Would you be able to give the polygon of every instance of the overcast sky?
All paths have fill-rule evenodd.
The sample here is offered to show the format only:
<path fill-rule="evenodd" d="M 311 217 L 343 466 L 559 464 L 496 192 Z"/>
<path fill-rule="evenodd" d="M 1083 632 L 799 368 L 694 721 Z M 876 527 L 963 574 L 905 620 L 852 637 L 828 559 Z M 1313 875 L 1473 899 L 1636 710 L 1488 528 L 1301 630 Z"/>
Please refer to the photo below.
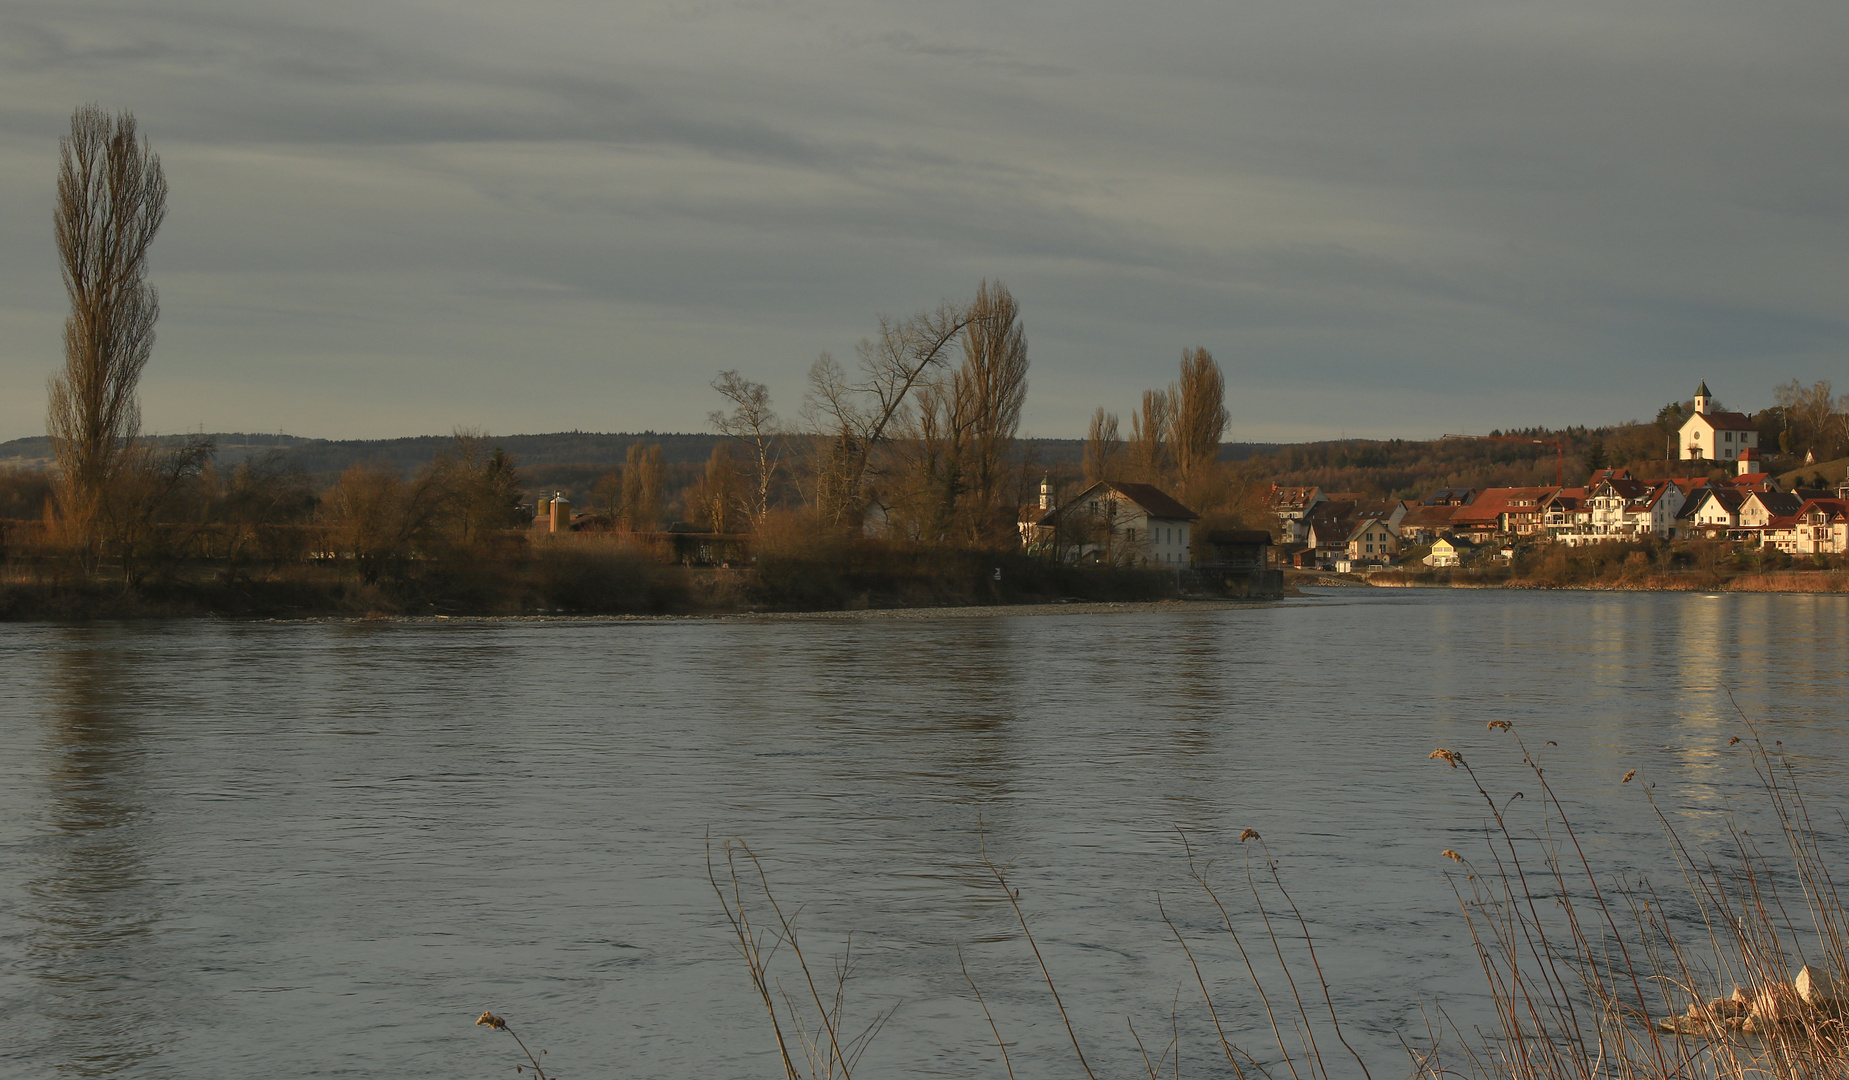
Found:
<path fill-rule="evenodd" d="M 903 314 L 1002 278 L 1022 305 L 1032 364 L 1026 433 L 1075 437 L 1099 404 L 1127 415 L 1143 388 L 1171 380 L 1182 348 L 1206 345 L 1228 373 L 1232 440 L 1406 435 L 1645 417 L 1704 378 L 1733 407 L 1758 407 L 1787 378 L 1849 380 L 1849 3 L 1680 0 L 1213 0 L 1197 3 L 762 0 L 261 2 L 254 0 L 0 0 L 0 439 L 43 432 L 43 385 L 58 363 L 65 302 L 49 234 L 58 138 L 80 102 L 135 111 L 171 181 L 170 213 L 152 257 L 164 313 L 142 393 L 147 427 L 366 437 L 449 431 L 703 430 L 712 374 L 729 367 L 770 384 L 778 407 L 793 414 L 817 352 L 847 356 L 881 313 Z"/>

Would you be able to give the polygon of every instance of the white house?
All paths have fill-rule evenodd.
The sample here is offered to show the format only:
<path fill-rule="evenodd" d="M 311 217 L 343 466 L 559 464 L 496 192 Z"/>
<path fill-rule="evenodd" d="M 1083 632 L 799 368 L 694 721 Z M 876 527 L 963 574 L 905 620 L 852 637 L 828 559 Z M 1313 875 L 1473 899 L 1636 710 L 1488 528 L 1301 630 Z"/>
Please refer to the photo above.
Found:
<path fill-rule="evenodd" d="M 1441 537 L 1432 544 L 1431 552 L 1423 559 L 1426 564 L 1436 568 L 1455 567 L 1461 565 L 1460 548 L 1465 546 L 1463 542 L 1449 537 Z"/>
<path fill-rule="evenodd" d="M 1683 424 L 1677 435 L 1677 457 L 1682 460 L 1713 460 L 1723 462 L 1738 462 L 1743 450 L 1756 449 L 1758 445 L 1758 431 L 1751 419 L 1740 413 L 1711 411 L 1712 397 L 1704 380 L 1697 389 L 1694 399 L 1695 412 Z"/>
<path fill-rule="evenodd" d="M 1104 561 L 1118 565 L 1144 565 L 1181 567 L 1189 566 L 1192 524 L 1200 516 L 1154 485 L 1106 481 L 1093 484 L 1040 518 L 1037 526 L 1065 561 Z"/>
<path fill-rule="evenodd" d="M 1793 493 L 1772 491 L 1751 491 L 1740 505 L 1738 513 L 1738 524 L 1741 528 L 1764 529 L 1774 518 L 1795 516 L 1805 500 Z"/>
<path fill-rule="evenodd" d="M 1346 555 L 1351 564 L 1362 565 L 1372 564 L 1389 565 L 1393 562 L 1399 546 L 1399 536 L 1386 517 L 1367 517 L 1360 520 L 1351 531 L 1347 540 Z"/>
<path fill-rule="evenodd" d="M 1683 530 L 1724 536 L 1730 530 L 1740 525 L 1739 510 L 1748 493 L 1732 486 L 1718 487 L 1710 485 L 1697 489 L 1679 514 Z"/>

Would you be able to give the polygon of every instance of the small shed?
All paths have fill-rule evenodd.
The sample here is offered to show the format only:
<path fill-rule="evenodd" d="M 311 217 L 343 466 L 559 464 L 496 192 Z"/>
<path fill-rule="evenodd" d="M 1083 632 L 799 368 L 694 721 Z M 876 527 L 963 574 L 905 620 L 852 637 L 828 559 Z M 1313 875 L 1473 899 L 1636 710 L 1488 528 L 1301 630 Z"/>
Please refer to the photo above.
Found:
<path fill-rule="evenodd" d="M 1196 564 L 1187 574 L 1194 589 L 1215 595 L 1257 599 L 1273 599 L 1283 596 L 1283 572 L 1269 567 L 1272 538 L 1268 532 L 1261 530 L 1223 530 L 1208 530 L 1198 551 Z"/>

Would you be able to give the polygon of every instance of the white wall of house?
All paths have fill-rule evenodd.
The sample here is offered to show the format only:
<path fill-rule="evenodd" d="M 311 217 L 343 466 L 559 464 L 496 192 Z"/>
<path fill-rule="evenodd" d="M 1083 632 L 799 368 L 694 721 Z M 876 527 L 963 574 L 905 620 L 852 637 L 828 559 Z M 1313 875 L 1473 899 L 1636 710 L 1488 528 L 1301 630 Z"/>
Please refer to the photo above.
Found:
<path fill-rule="evenodd" d="M 1391 563 L 1398 550 L 1398 537 L 1387 521 L 1380 519 L 1367 519 L 1348 538 L 1346 554 L 1352 563 Z"/>
<path fill-rule="evenodd" d="M 1082 514 L 1095 522 L 1109 522 L 1111 558 L 1117 562 L 1180 568 L 1190 565 L 1191 523 L 1188 519 L 1153 516 L 1133 500 L 1115 491 L 1101 487 L 1068 507 L 1068 512 Z M 1104 550 L 1105 545 L 1094 539 L 1066 546 L 1067 557 L 1083 559 Z"/>
<path fill-rule="evenodd" d="M 1700 413 L 1687 419 L 1678 434 L 1680 458 L 1684 460 L 1706 459 L 1726 462 L 1737 461 L 1741 450 L 1758 447 L 1758 432 L 1751 430 L 1718 430 L 1712 420 Z"/>
<path fill-rule="evenodd" d="M 1190 561 L 1191 523 L 1184 519 L 1149 517 L 1139 510 L 1138 515 L 1141 520 L 1139 538 L 1146 536 L 1147 558 L 1150 563 L 1163 566 L 1187 566 Z"/>

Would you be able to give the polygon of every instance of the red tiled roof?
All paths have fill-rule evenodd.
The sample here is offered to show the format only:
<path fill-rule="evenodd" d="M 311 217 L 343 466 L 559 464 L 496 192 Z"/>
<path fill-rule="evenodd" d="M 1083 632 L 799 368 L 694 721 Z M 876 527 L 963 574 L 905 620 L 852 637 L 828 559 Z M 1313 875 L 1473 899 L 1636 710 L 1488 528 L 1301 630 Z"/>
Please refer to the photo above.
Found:
<path fill-rule="evenodd" d="M 1549 497 L 1560 489 L 1549 487 L 1531 487 L 1527 488 L 1491 488 L 1483 490 L 1469 506 L 1459 508 L 1452 522 L 1461 525 L 1494 522 L 1504 513 L 1536 513 Z M 1531 505 L 1513 505 L 1526 499 Z"/>

